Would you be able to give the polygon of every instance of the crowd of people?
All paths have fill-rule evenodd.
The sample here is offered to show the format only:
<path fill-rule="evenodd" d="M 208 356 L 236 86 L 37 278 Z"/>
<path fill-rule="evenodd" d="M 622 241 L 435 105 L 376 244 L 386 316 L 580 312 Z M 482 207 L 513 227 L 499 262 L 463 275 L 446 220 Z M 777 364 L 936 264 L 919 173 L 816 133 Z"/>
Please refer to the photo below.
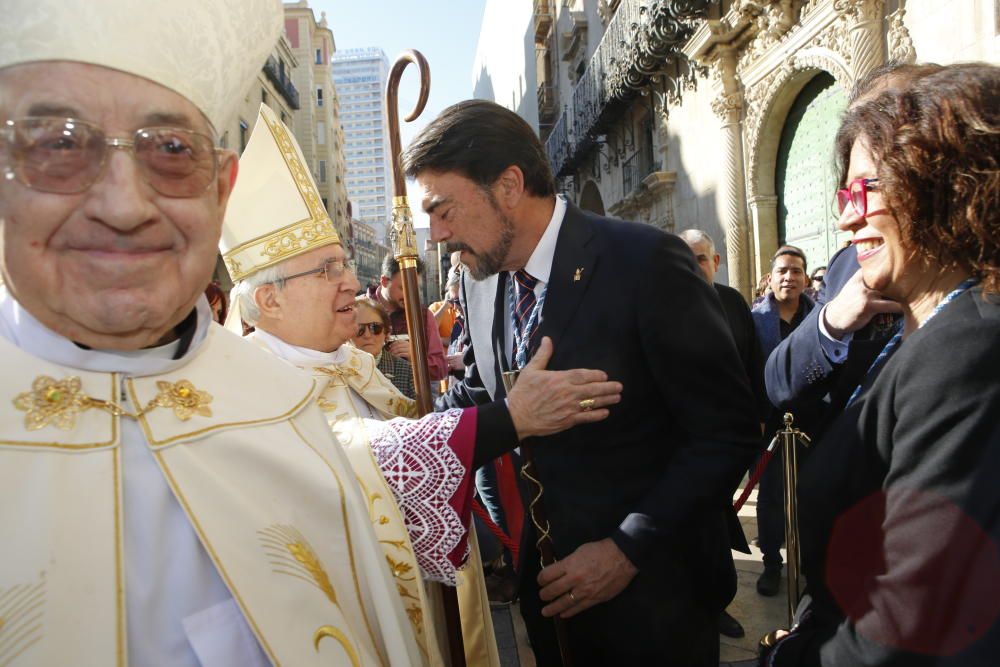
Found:
<path fill-rule="evenodd" d="M 3 238 L 0 344 L 7 400 L 0 412 L 0 544 L 9 545 L 0 561 L 0 658 L 17 664 L 294 665 L 449 665 L 448 633 L 459 632 L 468 665 L 500 665 L 489 598 L 517 599 L 537 664 L 716 666 L 720 632 L 743 633 L 726 609 L 737 589 L 732 549 L 750 551 L 732 500 L 787 410 L 814 441 L 800 459 L 799 512 L 805 588 L 791 628 L 776 628 L 761 641 L 761 664 L 770 666 L 993 665 L 1000 654 L 1000 600 L 990 583 L 1000 575 L 1000 193 L 1000 67 L 984 64 L 886 66 L 858 82 L 836 138 L 838 227 L 852 242 L 811 274 L 802 249 L 780 245 L 754 305 L 716 279 L 720 261 L 713 239 L 694 224 L 679 235 L 586 212 L 559 194 L 544 150 L 530 124 L 496 103 L 472 99 L 444 109 L 402 153 L 403 168 L 418 186 L 434 239 L 454 251 L 442 301 L 421 308 L 427 357 L 412 358 L 399 263 L 386 256 L 379 284 L 364 292 L 292 134 L 264 104 L 243 155 L 215 147 L 219 128 L 281 34 L 282 8 L 273 0 L 77 5 L 21 1 L 0 30 L 0 223 Z M 777 453 L 760 475 L 756 535 L 764 560 L 757 592 L 775 596 L 782 574 L 783 486 Z M 198 32 L 174 29 L 178 11 L 198 26 L 221 26 L 209 54 Z M 230 296 L 209 281 L 219 248 L 234 285 Z M 505 539 L 481 553 L 472 514 L 480 502 L 479 525 Z M 457 587 L 460 628 L 449 620 L 441 586 Z M 414 396 L 435 395 L 435 412 L 418 416 Z M 107 41 L 89 37 L 109 25 L 130 26 Z M 427 365 L 429 387 L 415 386 L 413 365 Z"/>

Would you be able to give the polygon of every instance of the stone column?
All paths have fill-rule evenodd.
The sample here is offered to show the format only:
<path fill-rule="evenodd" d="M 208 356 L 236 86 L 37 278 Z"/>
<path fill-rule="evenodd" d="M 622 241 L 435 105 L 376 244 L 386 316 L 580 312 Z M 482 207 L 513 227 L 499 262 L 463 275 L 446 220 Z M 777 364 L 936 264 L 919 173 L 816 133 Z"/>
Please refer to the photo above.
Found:
<path fill-rule="evenodd" d="M 726 240 L 727 261 L 729 274 L 729 284 L 749 299 L 752 291 L 747 223 L 747 213 L 741 115 L 743 107 L 743 92 L 736 76 L 736 53 L 731 47 L 725 47 L 713 65 L 718 69 L 723 88 L 721 93 L 712 103 L 713 110 L 722 121 L 721 125 L 725 140 L 725 176 L 722 183 L 725 203 L 722 213 Z"/>

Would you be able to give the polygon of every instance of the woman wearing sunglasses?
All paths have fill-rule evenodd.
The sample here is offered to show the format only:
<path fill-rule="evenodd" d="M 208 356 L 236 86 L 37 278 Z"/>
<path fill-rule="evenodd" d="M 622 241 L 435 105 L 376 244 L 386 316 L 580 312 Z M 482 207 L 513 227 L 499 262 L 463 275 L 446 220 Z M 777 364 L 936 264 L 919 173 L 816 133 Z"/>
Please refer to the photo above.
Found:
<path fill-rule="evenodd" d="M 889 92 L 848 112 L 836 140 L 843 187 L 837 194 L 841 229 L 851 232 L 865 286 L 901 304 L 902 323 L 802 468 L 798 485 L 803 569 L 807 586 L 791 634 L 779 630 L 762 640 L 765 665 L 882 666 L 952 666 L 995 665 L 1000 649 L 1000 496 L 1000 226 L 1000 67 L 971 63 L 947 67 L 901 91 Z"/>
<path fill-rule="evenodd" d="M 380 304 L 366 296 L 361 296 L 356 299 L 357 330 L 351 341 L 354 346 L 371 354 L 375 357 L 377 368 L 402 394 L 412 399 L 416 398 L 411 364 L 405 359 L 392 355 L 387 348 L 387 342 L 390 329 L 389 317 Z"/>

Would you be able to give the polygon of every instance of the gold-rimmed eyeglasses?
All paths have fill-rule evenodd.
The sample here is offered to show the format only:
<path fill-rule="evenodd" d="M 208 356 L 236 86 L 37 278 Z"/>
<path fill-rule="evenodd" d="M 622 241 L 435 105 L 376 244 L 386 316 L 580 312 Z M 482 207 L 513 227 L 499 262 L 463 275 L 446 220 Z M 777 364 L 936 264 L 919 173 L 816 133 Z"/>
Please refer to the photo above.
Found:
<path fill-rule="evenodd" d="M 327 259 L 320 267 L 288 276 L 287 276 L 276 282 L 286 282 L 295 278 L 318 274 L 322 274 L 329 283 L 343 277 L 346 271 L 354 273 L 356 266 L 355 261 L 350 259 Z"/>
<path fill-rule="evenodd" d="M 137 129 L 131 139 L 108 137 L 102 128 L 88 122 L 72 118 L 46 117 L 42 116 L 7 120 L 0 124 L 0 170 L 6 180 L 16 180 L 30 189 L 57 194 L 77 194 L 85 191 L 101 178 L 111 149 L 124 149 L 132 155 L 145 181 L 159 194 L 173 198 L 189 198 L 201 195 L 215 182 L 218 171 L 218 156 L 223 150 L 215 148 L 211 137 L 187 129 L 172 127 L 150 127 Z"/>

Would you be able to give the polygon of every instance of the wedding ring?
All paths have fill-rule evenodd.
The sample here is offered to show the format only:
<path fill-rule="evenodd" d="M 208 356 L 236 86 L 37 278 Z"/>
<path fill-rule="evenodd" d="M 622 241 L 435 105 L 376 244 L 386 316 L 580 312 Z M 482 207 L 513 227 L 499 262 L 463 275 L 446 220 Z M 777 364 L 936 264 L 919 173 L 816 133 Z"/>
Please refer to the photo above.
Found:
<path fill-rule="evenodd" d="M 589 411 L 593 409 L 596 404 L 596 400 L 592 398 L 580 400 L 579 405 L 582 411 Z"/>
<path fill-rule="evenodd" d="M 577 601 L 572 591 L 568 591 L 568 596 L 573 603 L 575 604 Z"/>

